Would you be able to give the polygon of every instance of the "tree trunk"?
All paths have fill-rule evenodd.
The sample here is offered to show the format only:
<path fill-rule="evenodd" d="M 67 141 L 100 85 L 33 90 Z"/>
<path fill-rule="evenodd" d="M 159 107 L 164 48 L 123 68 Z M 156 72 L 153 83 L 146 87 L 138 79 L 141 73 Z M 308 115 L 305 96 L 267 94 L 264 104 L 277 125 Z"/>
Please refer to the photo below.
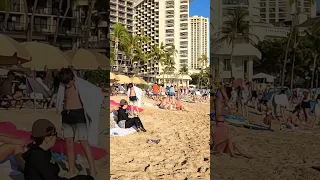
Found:
<path fill-rule="evenodd" d="M 59 8 L 57 16 L 56 25 L 56 27 L 54 37 L 53 44 L 51 45 L 55 46 L 56 44 L 57 39 L 59 32 L 59 27 L 60 17 L 62 9 L 62 6 L 63 0 L 60 0 L 59 4 Z"/>
<path fill-rule="evenodd" d="M 286 49 L 284 62 L 282 74 L 281 85 L 281 90 L 284 86 L 285 80 L 285 78 L 286 67 L 288 56 L 290 45 L 291 39 L 294 32 L 294 30 L 297 18 L 298 13 L 297 10 L 298 10 L 297 7 L 297 3 L 295 3 L 295 12 L 292 23 L 292 26 L 290 30 L 290 34 L 287 44 Z"/>
<path fill-rule="evenodd" d="M 316 80 L 316 88 L 318 88 L 319 78 L 319 71 L 317 71 L 316 75 L 317 73 Z"/>
<path fill-rule="evenodd" d="M 89 40 L 91 28 L 91 23 L 92 23 L 91 19 L 93 10 L 94 9 L 95 1 L 96 0 L 91 0 L 91 3 L 89 8 L 87 20 L 86 25 L 85 40 L 85 47 L 83 48 L 88 49 L 89 45 Z"/>
<path fill-rule="evenodd" d="M 62 19 L 60 24 L 59 29 L 61 29 L 65 20 L 67 15 L 70 8 L 70 0 L 67 0 L 67 6 Z"/>
<path fill-rule="evenodd" d="M 118 58 L 118 45 L 119 41 L 117 36 L 115 39 L 114 52 L 114 62 L 117 63 L 118 69 L 119 72 L 119 64 L 117 60 Z"/>
<path fill-rule="evenodd" d="M 11 1 L 6 0 L 6 12 L 3 24 L 3 26 L 1 27 L 4 33 L 7 29 L 7 24 L 9 17 L 10 10 L 11 6 Z"/>
<path fill-rule="evenodd" d="M 24 29 L 26 34 L 26 38 L 28 38 L 28 34 L 29 24 L 29 18 L 28 11 L 27 0 L 23 0 L 24 12 L 25 16 L 25 20 Z"/>
<path fill-rule="evenodd" d="M 294 50 L 294 52 L 292 66 L 291 78 L 290 85 L 290 89 L 292 93 L 293 87 L 293 82 L 294 74 L 295 62 L 295 58 L 296 54 Z"/>
<path fill-rule="evenodd" d="M 31 19 L 29 32 L 28 35 L 29 35 L 27 39 L 27 41 L 32 41 L 33 35 L 34 20 L 35 12 L 37 8 L 37 6 L 38 0 L 34 0 L 33 8 L 32 13 Z"/>
<path fill-rule="evenodd" d="M 315 68 L 318 56 L 317 54 L 314 54 L 313 57 L 314 58 L 313 62 L 312 73 L 311 86 L 310 93 L 313 88 L 314 82 L 315 69 L 317 68 Z M 311 96 L 311 93 L 310 94 Z"/>
<path fill-rule="evenodd" d="M 235 77 L 234 76 L 233 60 L 233 56 L 235 44 L 232 44 L 232 47 L 230 57 L 230 62 L 231 74 L 231 78 Z"/>

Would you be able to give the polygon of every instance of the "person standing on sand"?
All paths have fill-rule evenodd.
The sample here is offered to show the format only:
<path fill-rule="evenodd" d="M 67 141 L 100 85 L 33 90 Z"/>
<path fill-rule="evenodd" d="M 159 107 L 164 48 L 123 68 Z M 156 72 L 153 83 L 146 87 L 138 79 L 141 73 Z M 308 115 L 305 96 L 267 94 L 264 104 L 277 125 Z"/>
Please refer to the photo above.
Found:
<path fill-rule="evenodd" d="M 134 115 L 134 110 L 136 110 L 136 115 L 139 116 L 139 109 L 138 109 L 140 106 L 142 95 L 142 90 L 139 88 L 133 85 L 133 83 L 129 83 L 131 84 L 128 84 L 128 91 L 129 105 L 131 106 L 130 109 L 130 113 L 133 117 Z"/>
<path fill-rule="evenodd" d="M 157 101 L 158 99 L 159 101 L 159 93 L 160 95 L 159 90 L 160 89 L 157 83 L 155 83 L 152 88 L 153 92 L 153 99 Z"/>
<path fill-rule="evenodd" d="M 94 177 L 97 175 L 96 167 L 95 167 L 93 155 L 89 144 L 88 139 L 92 141 L 91 145 L 97 145 L 98 134 L 94 134 L 98 129 L 99 118 L 95 117 L 93 112 L 100 113 L 100 109 L 103 102 L 103 95 L 101 89 L 86 81 L 77 77 L 71 68 L 64 68 L 58 73 L 58 77 L 61 84 L 60 85 L 57 100 L 57 110 L 63 109 L 61 113 L 62 117 L 62 131 L 64 139 L 66 143 L 66 147 L 67 155 L 69 166 L 69 171 L 71 175 L 75 175 L 75 164 L 74 143 L 79 141 L 86 155 L 89 164 L 90 170 L 90 175 Z M 84 97 L 86 95 L 87 97 L 90 93 L 90 101 Z M 94 111 L 94 110 L 89 108 L 99 108 L 99 110 Z M 97 91 L 91 92 L 97 88 Z M 93 100 L 98 99 L 95 101 Z"/>

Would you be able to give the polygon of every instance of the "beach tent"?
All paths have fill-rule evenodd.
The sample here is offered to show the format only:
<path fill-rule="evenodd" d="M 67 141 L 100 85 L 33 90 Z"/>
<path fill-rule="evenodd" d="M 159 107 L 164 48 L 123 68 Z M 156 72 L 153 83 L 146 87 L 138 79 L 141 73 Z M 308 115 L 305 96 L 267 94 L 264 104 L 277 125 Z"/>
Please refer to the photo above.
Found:
<path fill-rule="evenodd" d="M 252 79 L 262 79 L 266 82 L 272 83 L 275 81 L 273 80 L 277 78 L 274 76 L 263 73 L 259 73 L 254 75 L 253 75 Z"/>

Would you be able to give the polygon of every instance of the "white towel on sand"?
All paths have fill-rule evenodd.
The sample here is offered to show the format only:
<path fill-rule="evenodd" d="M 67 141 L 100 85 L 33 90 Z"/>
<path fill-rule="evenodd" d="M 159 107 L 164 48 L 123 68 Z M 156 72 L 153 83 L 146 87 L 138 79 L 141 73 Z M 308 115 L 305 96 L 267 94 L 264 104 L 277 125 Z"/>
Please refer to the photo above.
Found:
<path fill-rule="evenodd" d="M 110 135 L 113 136 L 126 136 L 133 133 L 137 132 L 136 128 L 134 125 L 133 127 L 125 129 L 123 128 L 114 128 L 110 129 Z"/>
<path fill-rule="evenodd" d="M 91 146 L 98 146 L 99 128 L 100 114 L 101 106 L 103 103 L 104 97 L 101 89 L 93 84 L 87 81 L 76 76 L 75 72 L 75 87 L 77 90 L 79 94 L 85 112 L 87 116 L 86 116 L 88 132 L 88 141 Z M 59 86 L 57 99 L 56 102 L 58 110 L 62 110 L 63 108 L 64 97 L 65 87 L 62 83 Z"/>

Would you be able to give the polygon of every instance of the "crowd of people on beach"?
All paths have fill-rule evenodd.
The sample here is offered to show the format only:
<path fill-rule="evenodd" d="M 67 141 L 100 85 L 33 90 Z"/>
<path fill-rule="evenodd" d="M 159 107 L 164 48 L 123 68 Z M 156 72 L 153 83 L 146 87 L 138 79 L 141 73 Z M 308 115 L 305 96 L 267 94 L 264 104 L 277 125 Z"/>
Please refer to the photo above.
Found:
<path fill-rule="evenodd" d="M 320 124 L 320 93 L 317 93 L 317 88 L 315 92 L 305 89 L 293 89 L 292 93 L 288 87 L 276 88 L 269 84 L 263 88 L 259 88 L 258 83 L 246 81 L 237 82 L 233 79 L 227 83 L 223 83 L 219 77 L 213 78 L 211 75 L 211 91 L 210 95 L 211 107 L 211 111 L 214 115 L 215 119 L 214 129 L 211 133 L 211 149 L 217 153 L 227 153 L 234 157 L 236 151 L 241 155 L 245 157 L 251 157 L 238 142 L 234 142 L 230 137 L 229 128 L 225 121 L 225 115 L 230 114 L 240 117 L 249 118 L 249 105 L 256 114 L 260 114 L 262 117 L 262 123 L 267 126 L 266 129 L 272 129 L 272 124 L 275 123 L 280 124 L 280 131 L 288 130 L 292 131 L 301 129 L 306 130 L 311 130 Z"/>

